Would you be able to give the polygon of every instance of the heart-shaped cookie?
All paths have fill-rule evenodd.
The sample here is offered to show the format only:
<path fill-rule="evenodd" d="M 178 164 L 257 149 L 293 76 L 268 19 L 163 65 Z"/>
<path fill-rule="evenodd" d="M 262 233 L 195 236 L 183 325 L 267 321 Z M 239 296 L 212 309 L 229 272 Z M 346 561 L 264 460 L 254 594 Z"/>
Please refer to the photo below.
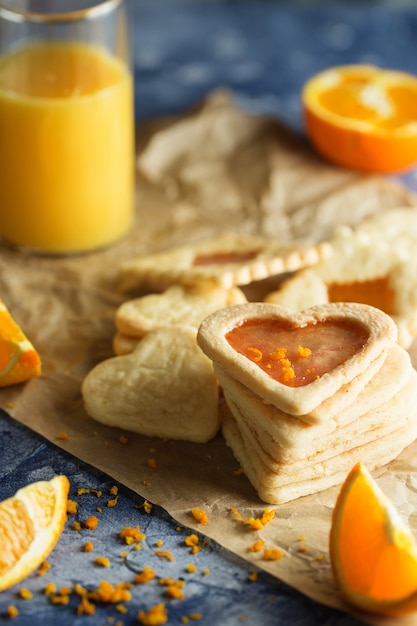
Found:
<path fill-rule="evenodd" d="M 199 329 L 197 339 L 201 348 L 221 372 L 240 382 L 268 403 L 294 416 L 304 416 L 309 414 L 314 420 L 314 409 L 365 372 L 397 338 L 397 329 L 391 318 L 380 310 L 370 306 L 354 303 L 339 303 L 316 306 L 301 312 L 294 312 L 278 305 L 263 303 L 247 303 L 226 308 L 212 314 L 203 321 Z"/>
<path fill-rule="evenodd" d="M 203 354 L 196 342 L 195 328 L 177 325 L 152 331 L 143 338 L 131 354 L 109 358 L 95 366 L 83 380 L 82 391 L 85 408 L 88 414 L 99 422 L 149 436 L 186 440 L 196 442 L 205 442 L 214 437 L 219 428 L 218 401 L 218 385 L 215 378 L 211 361 Z"/>

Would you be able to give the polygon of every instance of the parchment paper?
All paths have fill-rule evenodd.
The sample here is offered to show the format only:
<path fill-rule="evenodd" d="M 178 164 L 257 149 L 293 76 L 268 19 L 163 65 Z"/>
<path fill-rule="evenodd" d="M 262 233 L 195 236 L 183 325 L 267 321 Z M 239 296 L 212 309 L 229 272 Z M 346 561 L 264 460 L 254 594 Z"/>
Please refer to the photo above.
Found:
<path fill-rule="evenodd" d="M 223 230 L 264 235 L 272 238 L 317 240 L 327 237 L 337 223 L 354 224 L 373 212 L 396 206 L 417 205 L 417 199 L 403 187 L 388 180 L 334 168 L 316 157 L 305 143 L 272 119 L 249 116 L 238 109 L 228 93 L 215 91 L 198 109 L 181 118 L 144 123 L 138 126 L 137 213 L 135 226 L 126 238 L 105 251 L 69 258 L 31 256 L 2 246 L 0 260 L 0 296 L 40 352 L 43 363 L 43 377 L 0 391 L 0 406 L 16 419 L 77 457 L 102 470 L 152 502 L 165 508 L 180 524 L 193 528 L 316 600 L 327 605 L 352 611 L 342 603 L 333 584 L 327 551 L 331 513 L 339 487 L 277 507 L 275 519 L 258 532 L 237 521 L 229 509 L 235 506 L 244 517 L 259 517 L 268 506 L 261 502 L 245 476 L 236 472 L 238 466 L 221 435 L 205 445 L 151 439 L 98 424 L 85 414 L 80 393 L 81 380 L 94 364 L 112 355 L 115 307 L 130 296 L 119 291 L 117 268 L 121 260 L 216 235 Z M 417 534 L 417 443 L 380 472 L 379 483 Z M 249 546 L 260 537 L 267 547 L 280 547 L 286 554 L 277 562 L 262 561 L 262 554 L 248 553 Z M 360 615 L 362 619 L 375 624 L 417 624 L 417 616 L 395 620 Z M 210 520 L 206 526 L 197 525 L 190 513 L 191 507 L 204 507 Z M 150 457 L 156 458 L 156 469 L 146 465 Z M 127 444 L 119 442 L 120 434 L 127 434 Z M 70 437 L 64 441 L 58 437 L 63 431 Z"/>

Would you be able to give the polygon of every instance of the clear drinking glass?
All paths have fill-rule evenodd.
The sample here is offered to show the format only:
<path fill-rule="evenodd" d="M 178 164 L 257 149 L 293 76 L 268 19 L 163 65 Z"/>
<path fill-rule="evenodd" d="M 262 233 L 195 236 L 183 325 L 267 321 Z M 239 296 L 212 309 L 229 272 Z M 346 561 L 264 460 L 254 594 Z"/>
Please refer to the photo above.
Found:
<path fill-rule="evenodd" d="M 128 8 L 125 0 L 0 0 L 0 235 L 6 242 L 38 252 L 54 254 L 78 253 L 104 247 L 123 236 L 132 224 L 134 213 L 134 113 L 132 67 Z"/>

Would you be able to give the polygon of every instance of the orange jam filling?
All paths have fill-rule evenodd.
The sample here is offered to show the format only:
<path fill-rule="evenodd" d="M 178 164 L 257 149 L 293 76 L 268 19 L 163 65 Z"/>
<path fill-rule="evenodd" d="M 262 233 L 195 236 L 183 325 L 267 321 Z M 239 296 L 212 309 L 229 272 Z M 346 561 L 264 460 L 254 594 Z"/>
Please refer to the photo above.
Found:
<path fill-rule="evenodd" d="M 226 339 L 235 350 L 255 363 L 272 378 L 290 387 L 299 387 L 307 385 L 342 364 L 363 348 L 367 341 L 369 335 L 361 325 L 346 321 L 327 320 L 296 327 L 279 320 L 252 319 L 245 321 L 226 334 Z"/>
<path fill-rule="evenodd" d="M 197 255 L 193 260 L 193 266 L 209 265 L 214 264 L 220 264 L 241 263 L 253 260 L 258 255 L 259 251 L 254 249 L 253 251 L 243 252 L 221 252 L 203 255 Z"/>
<path fill-rule="evenodd" d="M 395 315 L 394 296 L 394 291 L 390 286 L 387 278 L 383 277 L 377 279 L 361 281 L 349 283 L 333 283 L 328 286 L 329 302 L 355 302 L 372 305 L 380 309 L 389 315 Z"/>

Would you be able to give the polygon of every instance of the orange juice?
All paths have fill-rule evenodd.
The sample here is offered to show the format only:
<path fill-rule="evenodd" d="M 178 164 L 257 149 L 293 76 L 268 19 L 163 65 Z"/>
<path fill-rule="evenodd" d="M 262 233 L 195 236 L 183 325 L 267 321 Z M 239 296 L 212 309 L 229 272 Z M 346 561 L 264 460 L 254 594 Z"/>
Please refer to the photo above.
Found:
<path fill-rule="evenodd" d="M 0 235 L 11 243 L 50 253 L 74 253 L 102 247 L 122 236 L 129 228 L 133 219 L 134 170 L 134 123 L 132 79 L 128 68 L 120 61 L 98 48 L 77 42 L 32 44 L 0 58 Z"/>

